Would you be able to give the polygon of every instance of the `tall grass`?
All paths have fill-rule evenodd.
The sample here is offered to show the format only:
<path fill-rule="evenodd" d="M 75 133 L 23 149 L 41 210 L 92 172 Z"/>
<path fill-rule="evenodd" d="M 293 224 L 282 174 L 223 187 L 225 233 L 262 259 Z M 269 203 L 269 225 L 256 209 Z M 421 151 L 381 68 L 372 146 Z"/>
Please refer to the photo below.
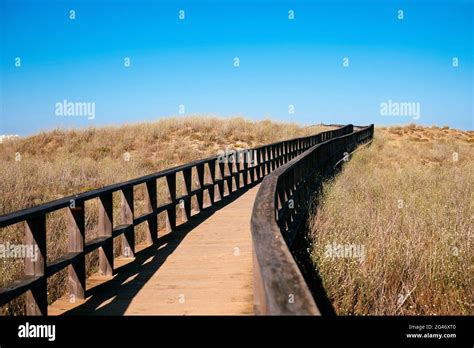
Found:
<path fill-rule="evenodd" d="M 310 223 L 313 245 L 312 254 L 315 265 L 321 276 L 327 293 L 337 313 L 345 315 L 473 315 L 473 259 L 472 248 L 474 161 L 474 132 L 464 132 L 441 128 L 424 128 L 411 125 L 407 127 L 376 128 L 374 141 L 371 146 L 358 150 L 335 179 L 324 186 L 322 199 L 312 214 Z M 354 246 L 363 247 L 365 258 L 359 258 L 349 253 L 342 257 L 336 257 L 328 252 L 328 245 Z"/>
<path fill-rule="evenodd" d="M 285 139 L 313 134 L 326 129 L 325 127 L 301 127 L 295 124 L 278 123 L 270 121 L 252 122 L 239 117 L 227 118 L 196 116 L 163 119 L 155 122 L 111 127 L 64 130 L 59 129 L 0 144 L 0 166 L 1 170 L 0 193 L 0 215 L 37 205 L 55 199 L 131 179 L 194 160 L 217 154 L 219 150 L 246 148 Z M 48 260 L 54 260 L 67 251 L 67 237 L 64 212 L 59 211 L 47 216 L 47 240 Z M 0 287 L 20 278 L 23 272 L 23 259 L 0 259 Z M 48 279 L 48 299 L 50 303 L 62 295 L 66 288 L 67 272 L 62 272 Z M 95 237 L 98 215 L 98 200 L 91 200 L 86 207 L 86 240 Z M 0 244 L 6 243 L 21 244 L 23 240 L 23 224 L 17 224 L 0 230 Z M 0 314 L 24 314 L 24 302 L 21 298 L 1 308 Z M 134 193 L 137 213 L 144 207 L 144 191 L 139 189 Z M 89 275 L 97 269 L 97 255 L 93 254 L 87 258 L 87 267 Z M 161 202 L 167 198 L 164 183 L 158 184 L 158 197 Z M 137 241 L 144 240 L 144 224 L 137 227 Z M 114 215 L 119 216 L 120 200 L 114 198 Z M 117 255 L 121 245 L 116 242 L 115 249 Z"/>

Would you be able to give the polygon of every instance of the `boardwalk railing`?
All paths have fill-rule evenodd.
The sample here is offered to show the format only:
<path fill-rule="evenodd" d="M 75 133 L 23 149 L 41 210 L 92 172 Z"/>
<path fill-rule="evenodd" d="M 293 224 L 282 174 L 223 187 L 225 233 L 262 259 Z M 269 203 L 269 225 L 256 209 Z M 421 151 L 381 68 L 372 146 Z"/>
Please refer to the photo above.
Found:
<path fill-rule="evenodd" d="M 297 314 L 316 315 L 320 312 L 295 260 L 293 251 L 295 239 L 300 235 L 306 224 L 306 215 L 316 189 L 325 175 L 333 169 L 335 165 L 346 157 L 359 144 L 369 141 L 373 136 L 373 125 L 366 127 L 360 127 L 352 133 L 340 136 L 316 145 L 277 169 L 264 178 L 257 194 L 252 214 L 251 225 L 254 253 L 254 310 L 256 314 L 285 315 Z M 308 254 L 307 249 L 301 252 Z"/>
<path fill-rule="evenodd" d="M 0 229 L 18 223 L 24 223 L 25 244 L 36 248 L 39 257 L 25 259 L 24 277 L 0 290 L 0 306 L 4 305 L 26 292 L 26 315 L 47 315 L 47 278 L 68 267 L 69 287 L 69 294 L 76 299 L 85 299 L 86 277 L 85 256 L 95 250 L 99 249 L 99 272 L 105 276 L 112 276 L 114 271 L 114 261 L 113 240 L 118 237 L 122 237 L 122 255 L 128 257 L 135 256 L 135 226 L 148 221 L 148 241 L 156 244 L 158 236 L 157 215 L 166 211 L 168 223 L 172 231 L 176 229 L 176 208 L 183 205 L 187 222 L 191 217 L 191 199 L 195 197 L 198 203 L 199 212 L 204 209 L 204 192 L 208 193 L 211 205 L 215 204 L 215 191 L 217 190 L 221 199 L 235 191 L 240 190 L 258 182 L 266 175 L 317 144 L 353 131 L 353 127 L 349 125 L 338 129 L 310 136 L 283 141 L 247 150 L 245 157 L 240 153 L 232 153 L 200 160 L 139 178 L 53 201 L 39 206 L 0 216 Z M 47 246 L 46 239 L 48 215 L 61 209 L 67 209 L 68 252 L 52 262 L 47 262 Z M 99 208 L 98 237 L 86 242 L 85 212 L 86 202 L 98 198 Z M 146 184 L 147 212 L 139 216 L 135 215 L 134 186 Z M 114 227 L 113 208 L 113 195 L 116 191 L 121 194 L 121 224 Z M 157 200 L 157 181 L 165 177 L 169 194 L 169 201 L 162 204 Z M 176 177 L 179 172 L 183 175 L 186 193 L 182 196 L 177 197 Z M 192 189 L 192 171 L 197 173 L 199 188 Z M 205 168 L 207 168 L 211 182 L 205 183 Z M 252 160 L 238 161 L 243 157 Z"/>

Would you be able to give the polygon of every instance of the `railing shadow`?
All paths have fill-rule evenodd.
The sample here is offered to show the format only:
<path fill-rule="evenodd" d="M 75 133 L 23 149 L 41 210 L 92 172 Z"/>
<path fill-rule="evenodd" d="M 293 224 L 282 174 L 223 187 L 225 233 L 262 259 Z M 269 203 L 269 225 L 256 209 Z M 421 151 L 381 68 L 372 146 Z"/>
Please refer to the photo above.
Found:
<path fill-rule="evenodd" d="M 177 227 L 176 230 L 159 238 L 157 243 L 146 247 L 135 254 L 135 259 L 131 262 L 116 269 L 116 273 L 113 278 L 86 291 L 86 296 L 87 300 L 79 305 L 63 313 L 63 315 L 123 315 L 126 311 L 133 299 L 147 282 L 166 261 L 168 257 L 176 250 L 179 245 L 190 232 L 218 211 L 239 198 L 249 190 L 261 182 L 261 179 L 243 187 L 211 205 L 203 209 L 200 213 L 195 215 L 187 222 Z M 127 281 L 132 277 L 132 280 Z M 161 313 L 154 313 L 158 315 Z"/>
<path fill-rule="evenodd" d="M 313 246 L 310 240 L 312 239 L 311 234 L 311 227 L 308 223 L 310 214 L 317 214 L 317 207 L 321 198 L 323 187 L 327 182 L 331 182 L 342 172 L 345 161 L 338 161 L 334 166 L 330 166 L 318 180 L 314 188 L 314 192 L 310 202 L 312 202 L 309 206 L 304 218 L 305 223 L 303 232 L 295 243 L 292 249 L 292 253 L 311 292 L 321 314 L 325 316 L 336 316 L 337 314 L 327 293 L 321 276 L 311 257 L 310 249 L 311 251 Z"/>
<path fill-rule="evenodd" d="M 321 277 L 311 258 L 310 252 L 307 251 L 313 246 L 308 242 L 307 233 L 304 239 L 303 237 L 295 247 L 299 251 L 292 251 L 293 255 L 309 289 L 319 310 L 321 315 L 326 316 L 336 316 L 336 313 L 331 301 L 328 296 Z"/>

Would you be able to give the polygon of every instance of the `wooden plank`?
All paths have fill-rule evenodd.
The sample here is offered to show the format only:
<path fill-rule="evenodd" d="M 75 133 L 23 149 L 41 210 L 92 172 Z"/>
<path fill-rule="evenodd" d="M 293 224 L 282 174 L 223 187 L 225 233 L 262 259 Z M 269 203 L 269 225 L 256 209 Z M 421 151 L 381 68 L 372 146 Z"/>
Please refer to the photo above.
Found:
<path fill-rule="evenodd" d="M 132 224 L 122 224 L 115 226 L 115 228 L 113 230 L 112 237 L 115 238 L 121 236 L 126 233 L 129 232 L 130 232 L 134 225 Z"/>
<path fill-rule="evenodd" d="M 233 191 L 233 181 L 234 183 L 233 177 L 234 172 L 233 168 L 234 168 L 233 164 L 234 163 L 229 160 L 227 162 L 227 166 L 229 174 L 229 175 L 226 176 L 227 188 L 228 188 L 229 196 Z"/>
<path fill-rule="evenodd" d="M 199 187 L 202 188 L 204 187 L 204 164 L 203 164 L 196 166 L 196 171 L 197 169 Z M 198 203 L 198 206 L 200 211 L 203 210 L 204 200 L 204 194 L 202 190 L 200 190 L 196 195 Z"/>
<path fill-rule="evenodd" d="M 133 187 L 132 187 L 121 190 L 121 220 L 122 224 L 133 225 L 134 219 L 134 200 Z M 135 255 L 135 238 L 134 227 L 132 226 L 125 231 L 122 235 L 122 256 L 129 258 L 133 258 Z"/>
<path fill-rule="evenodd" d="M 181 198 L 184 202 L 184 210 L 183 221 L 189 221 L 191 217 L 191 199 L 190 194 L 191 196 L 192 178 L 192 168 L 188 168 L 190 169 L 183 170 L 183 175 L 185 186 L 186 194 L 187 195 Z"/>
<path fill-rule="evenodd" d="M 240 176 L 241 167 L 240 158 L 240 154 L 238 151 L 237 153 L 234 157 L 234 165 L 236 169 L 237 175 L 235 175 L 235 179 L 236 189 L 237 191 L 241 187 Z"/>
<path fill-rule="evenodd" d="M 222 198 L 223 200 L 225 191 L 224 190 L 224 184 L 226 180 L 225 177 L 225 163 L 220 161 L 218 164 L 220 173 L 221 180 L 218 181 L 218 189 L 220 197 L 221 200 Z"/>
<path fill-rule="evenodd" d="M 11 283 L 5 287 L 0 289 L 0 307 L 6 304 L 17 297 L 21 295 L 30 289 L 38 285 L 42 281 L 42 276 L 24 276 L 24 277 Z"/>
<path fill-rule="evenodd" d="M 99 236 L 85 243 L 84 251 L 86 255 L 87 254 L 99 248 L 101 248 L 105 245 L 106 245 L 111 241 L 113 241 L 112 236 Z M 105 273 L 103 273 L 103 275 L 108 275 Z M 100 257 L 99 259 L 99 264 L 100 262 Z"/>
<path fill-rule="evenodd" d="M 148 231 L 146 238 L 149 244 L 153 244 L 157 243 L 158 237 L 158 226 L 156 213 L 157 211 L 157 183 L 155 179 L 146 182 L 147 193 L 146 196 L 146 207 L 148 212 L 154 215 L 147 217 Z"/>
<path fill-rule="evenodd" d="M 249 162 L 248 164 L 249 159 L 248 158 L 244 158 L 243 167 L 243 171 L 242 175 L 243 179 L 243 186 L 246 187 L 249 183 Z M 251 181 L 252 183 L 252 180 Z"/>
<path fill-rule="evenodd" d="M 85 208 L 84 201 L 69 207 L 67 211 L 68 248 L 68 253 L 79 253 L 80 256 L 74 257 L 72 263 L 68 268 L 68 277 L 70 298 L 73 302 L 77 299 L 84 299 L 85 295 L 85 281 L 86 277 L 84 248 L 85 240 Z"/>
<path fill-rule="evenodd" d="M 112 236 L 113 230 L 113 198 L 112 193 L 108 193 L 100 197 L 99 202 L 99 216 L 98 233 L 102 240 L 99 251 L 99 267 L 101 275 L 111 277 L 113 274 L 114 267 L 113 246 L 113 240 Z"/>
<path fill-rule="evenodd" d="M 157 212 L 152 212 L 148 213 L 144 213 L 143 215 L 134 218 L 134 222 L 133 225 L 137 226 L 137 225 L 149 220 L 153 217 L 157 215 Z M 148 237 L 147 235 L 147 240 L 149 240 Z M 162 211 L 164 210 L 166 209 L 162 209 Z M 158 212 L 158 209 L 157 210 Z"/>
<path fill-rule="evenodd" d="M 101 315 L 253 315 L 252 250 L 250 227 L 250 217 L 254 200 L 259 186 L 255 186 L 238 198 L 225 205 L 215 209 L 205 220 L 198 223 L 188 232 L 181 228 L 166 235 L 166 243 L 159 247 L 148 247 L 140 251 L 138 245 L 135 261 L 118 258 L 115 262 L 121 266 L 113 279 L 106 280 L 94 275 L 88 279 L 88 287 L 90 295 L 83 304 L 71 304 L 65 296 L 51 305 L 49 310 L 52 315 L 66 314 Z"/>
<path fill-rule="evenodd" d="M 25 226 L 25 245 L 29 246 L 35 250 L 35 258 L 29 257 L 25 258 L 25 276 L 40 276 L 37 285 L 26 292 L 26 315 L 47 315 L 47 283 L 45 275 L 46 265 L 46 215 L 40 215 L 40 216 L 27 220 Z"/>
<path fill-rule="evenodd" d="M 80 252 L 68 252 L 65 254 L 51 262 L 47 262 L 46 272 L 46 276 L 48 277 L 53 275 L 72 264 L 77 260 L 79 259 L 82 253 Z"/>
<path fill-rule="evenodd" d="M 264 154 L 263 150 L 259 149 L 258 151 L 257 149 L 257 178 L 258 180 L 262 178 L 263 177 L 265 173 L 264 172 L 265 169 L 263 165 L 264 158 Z"/>
<path fill-rule="evenodd" d="M 209 189 L 209 195 L 211 203 L 211 205 L 213 205 L 215 201 L 216 172 L 216 160 L 213 160 L 208 162 L 208 166 L 211 178 L 211 183 Z"/>
<path fill-rule="evenodd" d="M 266 175 L 267 175 L 272 172 L 271 167 L 271 146 L 269 146 L 265 148 L 265 157 L 266 171 Z"/>
<path fill-rule="evenodd" d="M 172 174 L 166 176 L 166 179 L 169 192 L 169 199 L 171 200 L 172 204 L 171 206 L 167 208 L 167 222 L 170 230 L 172 231 L 176 229 L 176 173 L 170 173 Z"/>
<path fill-rule="evenodd" d="M 208 162 L 208 166 L 211 178 L 211 183 L 213 183 L 213 185 L 216 181 L 216 160 L 213 160 Z"/>

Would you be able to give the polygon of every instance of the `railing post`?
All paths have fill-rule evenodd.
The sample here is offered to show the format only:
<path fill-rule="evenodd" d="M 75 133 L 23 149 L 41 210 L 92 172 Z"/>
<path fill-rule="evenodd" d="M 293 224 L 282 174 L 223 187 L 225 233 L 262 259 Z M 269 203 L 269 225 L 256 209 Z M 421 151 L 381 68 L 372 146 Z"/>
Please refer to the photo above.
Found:
<path fill-rule="evenodd" d="M 204 163 L 196 166 L 196 168 L 198 176 L 199 188 L 200 186 L 201 191 L 197 193 L 196 197 L 198 202 L 199 210 L 202 211 L 204 206 L 204 202 L 203 201 L 204 197 L 204 193 L 203 189 L 204 185 Z"/>
<path fill-rule="evenodd" d="M 176 228 L 176 177 L 176 173 L 173 173 L 166 176 L 166 177 L 169 193 L 169 197 L 172 204 L 170 208 L 167 209 L 167 214 L 169 226 L 171 231 L 175 230 Z"/>
<path fill-rule="evenodd" d="M 260 150 L 254 150 L 252 160 L 252 165 L 254 169 L 254 181 L 258 181 L 259 180 L 260 162 L 260 158 L 259 154 Z"/>
<path fill-rule="evenodd" d="M 284 143 L 282 143 L 278 145 L 279 151 L 279 166 L 283 165 L 285 163 L 284 160 Z"/>
<path fill-rule="evenodd" d="M 249 183 L 248 184 L 249 176 L 249 158 L 250 156 L 248 151 L 244 156 L 243 161 L 243 175 L 242 173 L 243 179 L 243 187 L 246 187 Z M 250 168 L 250 179 L 252 183 L 253 181 L 253 176 L 252 174 L 253 172 Z"/>
<path fill-rule="evenodd" d="M 277 167 L 278 169 L 278 145 L 274 145 L 272 146 L 272 150 L 273 162 L 272 160 L 273 169 L 274 171 Z"/>
<path fill-rule="evenodd" d="M 280 146 L 279 144 L 274 146 L 275 160 L 275 168 L 278 168 L 280 165 Z"/>
<path fill-rule="evenodd" d="M 258 149 L 257 151 L 256 149 L 256 179 L 259 180 L 264 176 L 263 173 L 263 158 L 264 158 L 262 149 Z"/>
<path fill-rule="evenodd" d="M 225 163 L 224 163 L 221 161 L 219 161 L 218 165 L 219 167 L 221 179 L 219 183 L 218 184 L 218 188 L 221 201 L 224 197 L 224 182 L 226 181 L 225 176 Z"/>
<path fill-rule="evenodd" d="M 129 186 L 121 190 L 121 218 L 122 224 L 126 224 L 131 225 L 127 229 L 122 236 L 122 256 L 129 258 L 133 258 L 135 255 L 135 246 L 134 219 L 134 203 L 133 186 Z"/>
<path fill-rule="evenodd" d="M 100 274 L 104 276 L 112 276 L 114 267 L 113 264 L 114 259 L 113 250 L 113 241 L 112 237 L 113 225 L 113 197 L 112 193 L 107 193 L 99 197 L 99 216 L 98 233 L 100 236 L 110 238 L 104 245 L 99 248 L 99 266 Z"/>
<path fill-rule="evenodd" d="M 211 178 L 211 182 L 212 184 L 209 188 L 209 194 L 211 205 L 214 205 L 215 199 L 215 183 L 216 179 L 215 175 L 216 169 L 216 160 L 211 160 L 208 164 L 210 174 Z"/>
<path fill-rule="evenodd" d="M 83 201 L 79 203 L 74 203 L 74 206 L 70 206 L 67 213 L 68 217 L 67 221 L 68 237 L 68 251 L 72 253 L 80 252 L 80 253 L 72 264 L 68 267 L 69 281 L 69 291 L 70 299 L 73 303 L 76 299 L 85 300 L 86 276 L 84 247 L 85 239 L 85 206 Z"/>
<path fill-rule="evenodd" d="M 265 147 L 266 151 L 265 157 L 266 169 L 266 174 L 268 175 L 271 171 L 271 146 L 267 146 Z"/>
<path fill-rule="evenodd" d="M 155 178 L 151 180 L 146 182 L 146 186 L 147 190 L 146 199 L 147 210 L 149 213 L 153 212 L 153 216 L 147 220 L 148 226 L 147 243 L 155 244 L 158 240 L 158 227 L 156 211 L 157 211 L 157 183 Z"/>
<path fill-rule="evenodd" d="M 226 180 L 227 182 L 228 189 L 229 193 L 230 196 L 233 191 L 233 162 L 228 160 L 230 159 L 227 156 L 227 165 L 229 173 L 229 175 Z"/>
<path fill-rule="evenodd" d="M 39 216 L 26 221 L 25 232 L 25 244 L 30 247 L 32 247 L 35 252 L 35 260 L 30 257 L 25 258 L 25 275 L 30 276 L 37 276 L 41 277 L 39 283 L 34 287 L 26 292 L 26 315 L 47 315 L 47 280 L 45 276 L 46 262 L 46 218 L 45 213 Z"/>
<path fill-rule="evenodd" d="M 240 187 L 240 177 L 241 173 L 240 172 L 241 168 L 240 157 L 240 152 L 238 151 L 236 151 L 236 155 L 234 159 L 234 160 L 236 171 L 235 181 L 236 185 L 236 191 L 238 191 Z"/>
<path fill-rule="evenodd" d="M 285 153 L 284 149 L 285 145 L 286 144 L 282 143 L 279 146 L 280 152 L 279 150 L 280 162 L 280 166 L 284 164 L 285 162 L 284 157 L 285 159 Z"/>
<path fill-rule="evenodd" d="M 262 172 L 262 155 L 261 157 L 262 151 L 263 150 L 259 149 L 257 150 L 256 151 L 256 164 L 255 162 L 256 168 L 256 175 L 258 181 L 262 176 L 263 176 L 261 172 Z"/>
<path fill-rule="evenodd" d="M 191 190 L 192 186 L 191 182 L 192 176 L 192 168 L 188 168 L 183 170 L 183 175 L 185 187 L 186 195 L 183 199 L 184 199 L 185 215 L 185 221 L 189 221 L 191 217 Z"/>
<path fill-rule="evenodd" d="M 271 150 L 271 170 L 274 171 L 276 167 L 276 148 L 273 144 L 270 148 Z"/>

